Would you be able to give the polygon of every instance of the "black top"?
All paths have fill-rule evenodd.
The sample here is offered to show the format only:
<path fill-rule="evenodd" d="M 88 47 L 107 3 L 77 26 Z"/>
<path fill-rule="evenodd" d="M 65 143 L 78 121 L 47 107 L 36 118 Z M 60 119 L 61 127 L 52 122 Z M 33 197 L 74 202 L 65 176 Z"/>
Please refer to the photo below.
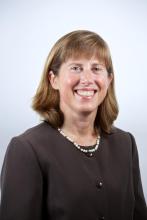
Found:
<path fill-rule="evenodd" d="M 132 135 L 119 129 L 114 128 L 110 134 L 106 134 L 102 133 L 99 147 L 97 151 L 90 157 L 80 151 L 68 140 L 60 134 L 57 130 L 52 128 L 48 123 L 43 122 L 35 127 L 28 130 L 21 135 L 12 139 L 8 147 L 4 161 L 1 178 L 1 195 L 0 220 L 96 220 L 100 219 L 113 220 L 147 220 L 147 210 L 143 194 L 140 176 L 137 150 L 135 142 Z"/>

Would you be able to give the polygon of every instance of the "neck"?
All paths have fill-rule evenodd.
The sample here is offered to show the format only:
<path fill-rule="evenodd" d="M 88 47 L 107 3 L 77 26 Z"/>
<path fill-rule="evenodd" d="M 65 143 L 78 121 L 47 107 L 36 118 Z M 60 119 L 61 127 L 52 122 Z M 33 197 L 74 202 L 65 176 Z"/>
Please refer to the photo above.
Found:
<path fill-rule="evenodd" d="M 95 114 L 85 116 L 81 115 L 76 116 L 76 115 L 68 117 L 65 117 L 64 123 L 61 129 L 70 137 L 78 143 L 85 144 L 86 142 L 86 145 L 90 145 L 91 141 L 94 145 L 95 141 L 96 137 L 97 137 L 97 133 L 94 127 L 95 115 Z"/>

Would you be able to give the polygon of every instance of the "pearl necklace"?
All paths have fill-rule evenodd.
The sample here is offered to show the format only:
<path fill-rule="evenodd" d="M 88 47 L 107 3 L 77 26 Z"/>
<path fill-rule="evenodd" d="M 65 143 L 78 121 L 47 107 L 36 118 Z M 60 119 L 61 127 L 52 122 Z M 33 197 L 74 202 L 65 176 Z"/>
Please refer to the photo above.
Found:
<path fill-rule="evenodd" d="M 86 149 L 86 146 L 83 148 L 69 137 L 66 135 L 65 134 L 59 127 L 58 130 L 65 138 L 66 138 L 71 142 L 72 142 L 77 149 L 84 153 L 90 153 L 90 156 L 92 156 L 92 152 L 93 153 L 98 149 L 100 141 L 100 136 L 99 134 L 96 140 L 96 145 L 95 143 L 94 148 L 88 149 Z"/>

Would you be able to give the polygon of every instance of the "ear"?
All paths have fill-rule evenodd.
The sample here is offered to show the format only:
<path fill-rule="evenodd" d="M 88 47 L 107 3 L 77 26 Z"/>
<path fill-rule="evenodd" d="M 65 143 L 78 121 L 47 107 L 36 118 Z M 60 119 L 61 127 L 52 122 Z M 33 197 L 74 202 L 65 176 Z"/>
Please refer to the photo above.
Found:
<path fill-rule="evenodd" d="M 58 76 L 57 76 L 52 72 L 54 71 L 50 71 L 49 74 L 49 79 L 50 83 L 53 88 L 53 89 L 58 90 L 59 89 L 58 80 Z"/>
<path fill-rule="evenodd" d="M 113 74 L 111 72 L 108 76 L 108 88 L 111 83 L 113 79 Z"/>

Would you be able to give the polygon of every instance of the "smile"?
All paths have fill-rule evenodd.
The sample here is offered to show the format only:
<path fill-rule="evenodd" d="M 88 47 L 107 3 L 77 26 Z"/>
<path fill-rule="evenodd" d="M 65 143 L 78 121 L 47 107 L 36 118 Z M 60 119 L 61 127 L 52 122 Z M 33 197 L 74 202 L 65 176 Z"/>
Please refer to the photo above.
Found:
<path fill-rule="evenodd" d="M 75 93 L 80 96 L 83 97 L 89 98 L 93 97 L 96 92 L 96 90 L 75 90 Z"/>

